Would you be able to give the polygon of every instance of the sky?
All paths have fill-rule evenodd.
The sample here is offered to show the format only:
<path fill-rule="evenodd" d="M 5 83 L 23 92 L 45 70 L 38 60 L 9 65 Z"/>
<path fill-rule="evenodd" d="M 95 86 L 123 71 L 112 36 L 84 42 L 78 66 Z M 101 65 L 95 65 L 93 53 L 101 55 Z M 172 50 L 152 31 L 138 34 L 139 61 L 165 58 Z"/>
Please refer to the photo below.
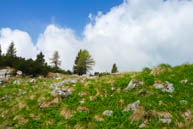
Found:
<path fill-rule="evenodd" d="M 13 29 L 19 29 L 25 31 L 29 33 L 33 41 L 36 42 L 37 39 L 40 33 L 44 31 L 47 25 L 54 23 L 59 25 L 62 27 L 69 27 L 75 30 L 77 36 L 81 37 L 85 25 L 89 23 L 89 19 L 88 17 L 89 13 L 95 14 L 99 11 L 101 11 L 105 13 L 109 11 L 112 7 L 122 3 L 122 0 L 84 0 L 84 2 L 81 0 L 56 0 L 58 1 L 52 0 L 0 0 L 0 14 L 1 18 L 0 23 L 0 28 L 9 27 Z"/>
<path fill-rule="evenodd" d="M 78 0 L 69 0 L 71 1 L 61 0 L 54 1 L 48 0 L 0 0 L 0 42 L 3 52 L 5 53 L 11 41 L 14 41 L 17 51 L 17 55 L 22 57 L 35 59 L 36 56 L 41 50 L 45 55 L 46 60 L 49 64 L 49 59 L 55 50 L 59 51 L 62 62 L 61 68 L 66 69 L 72 69 L 75 58 L 80 49 L 87 49 L 95 60 L 96 63 L 92 71 L 106 72 L 110 72 L 113 63 L 116 63 L 120 72 L 127 71 L 138 71 L 145 67 L 154 67 L 159 64 L 164 63 L 172 65 L 179 65 L 186 62 L 193 63 L 193 7 L 193 1 L 189 0 L 169 0 L 165 1 L 161 0 L 102 0 L 86 0 L 82 1 Z"/>

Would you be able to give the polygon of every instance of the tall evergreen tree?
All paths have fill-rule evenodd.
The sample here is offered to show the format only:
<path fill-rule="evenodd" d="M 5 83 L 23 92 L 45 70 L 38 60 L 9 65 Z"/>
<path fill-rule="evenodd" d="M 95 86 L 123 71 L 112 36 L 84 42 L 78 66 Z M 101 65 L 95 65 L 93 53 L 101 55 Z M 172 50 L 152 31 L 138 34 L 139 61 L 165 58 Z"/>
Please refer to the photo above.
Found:
<path fill-rule="evenodd" d="M 16 57 L 16 51 L 15 47 L 14 42 L 11 42 L 11 43 L 7 51 L 6 56 L 11 57 Z"/>
<path fill-rule="evenodd" d="M 74 61 L 75 65 L 73 66 L 73 70 L 74 74 L 78 74 L 78 66 L 77 68 L 78 61 L 79 57 L 80 59 L 80 55 L 82 51 L 80 48 L 80 52 L 79 50 L 77 57 L 76 55 L 75 63 Z"/>
<path fill-rule="evenodd" d="M 41 52 L 37 55 L 36 60 L 36 62 L 43 64 L 45 64 L 44 54 Z"/>
<path fill-rule="evenodd" d="M 0 47 L 0 58 L 2 55 L 1 44 Z"/>
<path fill-rule="evenodd" d="M 80 75 L 85 74 L 91 70 L 93 65 L 95 64 L 95 62 L 93 58 L 91 56 L 87 50 L 80 50 L 76 59 L 75 60 L 75 64 L 73 68 L 74 68 L 74 72 L 75 72 Z"/>
<path fill-rule="evenodd" d="M 114 73 L 118 72 L 118 68 L 117 68 L 116 64 L 113 64 L 112 71 L 110 72 Z"/>
<path fill-rule="evenodd" d="M 60 57 L 58 51 L 55 51 L 52 58 L 50 58 L 51 64 L 53 64 L 55 68 L 58 68 L 59 65 L 61 65 Z"/>

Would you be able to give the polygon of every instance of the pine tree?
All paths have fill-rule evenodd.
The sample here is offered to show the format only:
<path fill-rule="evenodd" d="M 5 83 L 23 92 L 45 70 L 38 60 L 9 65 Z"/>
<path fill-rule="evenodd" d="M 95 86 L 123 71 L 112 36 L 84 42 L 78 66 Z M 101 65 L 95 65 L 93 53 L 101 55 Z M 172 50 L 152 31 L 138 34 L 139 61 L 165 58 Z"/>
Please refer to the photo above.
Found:
<path fill-rule="evenodd" d="M 0 58 L 2 55 L 1 44 L 0 47 Z"/>
<path fill-rule="evenodd" d="M 112 71 L 110 72 L 114 73 L 117 73 L 118 71 L 116 64 L 113 64 Z"/>
<path fill-rule="evenodd" d="M 78 74 L 78 66 L 77 68 L 78 61 L 79 57 L 80 59 L 80 55 L 82 51 L 80 48 L 80 52 L 79 50 L 77 57 L 76 55 L 75 63 L 74 61 L 75 65 L 73 67 L 73 72 L 74 74 Z"/>
<path fill-rule="evenodd" d="M 78 55 L 75 60 L 75 64 L 73 68 L 74 68 L 74 72 L 77 74 L 82 75 L 87 73 L 88 71 L 92 70 L 92 67 L 95 63 L 94 59 L 93 59 L 87 50 L 80 50 L 78 54 Z"/>
<path fill-rule="evenodd" d="M 58 51 L 55 51 L 52 58 L 50 59 L 51 63 L 52 64 L 53 64 L 55 68 L 58 68 L 59 65 L 61 65 L 60 57 Z"/>
<path fill-rule="evenodd" d="M 11 42 L 11 43 L 7 51 L 6 56 L 11 57 L 16 57 L 16 51 L 15 47 L 14 42 Z"/>
<path fill-rule="evenodd" d="M 44 54 L 41 52 L 37 55 L 36 60 L 36 62 L 43 64 L 45 64 Z"/>

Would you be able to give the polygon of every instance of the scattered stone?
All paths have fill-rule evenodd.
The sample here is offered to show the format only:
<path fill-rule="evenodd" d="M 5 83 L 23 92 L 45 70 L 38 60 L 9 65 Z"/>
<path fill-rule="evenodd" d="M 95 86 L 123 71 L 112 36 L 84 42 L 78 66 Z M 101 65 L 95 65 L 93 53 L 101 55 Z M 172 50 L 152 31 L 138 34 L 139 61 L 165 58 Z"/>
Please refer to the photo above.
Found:
<path fill-rule="evenodd" d="M 82 100 L 78 102 L 81 104 L 85 103 L 85 100 Z"/>
<path fill-rule="evenodd" d="M 147 126 L 145 125 L 147 124 L 143 123 L 138 127 L 141 128 L 145 128 Z"/>
<path fill-rule="evenodd" d="M 21 81 L 20 80 L 16 80 L 12 83 L 15 85 L 20 85 L 21 83 Z"/>
<path fill-rule="evenodd" d="M 23 72 L 18 70 L 16 73 L 18 76 L 22 76 L 23 73 L 21 73 Z"/>
<path fill-rule="evenodd" d="M 134 88 L 140 86 L 144 85 L 144 82 L 143 81 L 135 80 L 131 80 L 127 87 L 124 89 L 126 90 Z"/>
<path fill-rule="evenodd" d="M 184 83 L 185 84 L 189 81 L 187 80 L 181 80 L 180 83 L 182 83 L 183 84 Z"/>
<path fill-rule="evenodd" d="M 1 69 L 0 72 L 0 80 L 5 81 L 9 80 L 13 75 L 14 75 L 15 71 L 11 69 Z"/>
<path fill-rule="evenodd" d="M 72 92 L 70 89 L 64 88 L 58 89 L 60 88 L 57 88 L 52 91 L 52 96 L 57 96 L 57 95 L 62 97 L 65 98 L 66 98 L 73 93 Z"/>
<path fill-rule="evenodd" d="M 164 102 L 160 100 L 159 103 L 159 105 L 162 105 L 163 103 Z"/>
<path fill-rule="evenodd" d="M 187 100 L 180 100 L 180 104 L 182 105 L 186 105 L 188 103 Z"/>
<path fill-rule="evenodd" d="M 27 91 L 23 91 L 22 93 L 23 95 L 27 93 Z"/>
<path fill-rule="evenodd" d="M 115 91 L 115 88 L 113 87 L 110 89 L 113 91 Z"/>
<path fill-rule="evenodd" d="M 112 110 L 107 110 L 103 112 L 103 115 L 106 116 L 112 116 L 113 112 Z"/>
<path fill-rule="evenodd" d="M 164 124 L 169 124 L 173 121 L 171 119 L 167 119 L 161 118 L 158 120 Z"/>
<path fill-rule="evenodd" d="M 57 97 L 54 98 L 38 106 L 42 109 L 45 108 L 47 108 L 52 105 L 57 104 L 61 101 L 61 98 Z"/>
<path fill-rule="evenodd" d="M 104 121 L 104 118 L 101 117 L 97 115 L 95 115 L 94 118 L 96 121 Z"/>
<path fill-rule="evenodd" d="M 32 79 L 28 82 L 32 83 L 36 83 L 36 80 L 34 79 Z"/>
<path fill-rule="evenodd" d="M 136 111 L 137 107 L 139 106 L 140 102 L 138 99 L 137 101 L 132 104 L 129 104 L 123 111 L 125 112 L 132 111 L 132 112 Z"/>
<path fill-rule="evenodd" d="M 91 96 L 89 97 L 90 101 L 93 101 L 94 97 L 93 99 L 93 96 Z"/>
<path fill-rule="evenodd" d="M 80 105 L 77 109 L 78 112 L 83 112 L 90 113 L 90 110 L 88 108 L 81 106 Z"/>
<path fill-rule="evenodd" d="M 54 83 L 50 85 L 50 88 L 57 88 L 65 84 L 74 84 L 78 81 L 74 80 L 65 80 L 63 81 L 58 83 Z"/>
<path fill-rule="evenodd" d="M 86 93 L 88 92 L 81 92 L 77 94 L 81 97 L 82 97 L 88 94 Z"/>
<path fill-rule="evenodd" d="M 163 84 L 163 83 L 158 82 L 154 84 L 154 86 L 156 89 L 160 89 L 164 92 L 167 92 L 172 93 L 174 90 L 173 84 L 166 81 L 167 82 Z"/>

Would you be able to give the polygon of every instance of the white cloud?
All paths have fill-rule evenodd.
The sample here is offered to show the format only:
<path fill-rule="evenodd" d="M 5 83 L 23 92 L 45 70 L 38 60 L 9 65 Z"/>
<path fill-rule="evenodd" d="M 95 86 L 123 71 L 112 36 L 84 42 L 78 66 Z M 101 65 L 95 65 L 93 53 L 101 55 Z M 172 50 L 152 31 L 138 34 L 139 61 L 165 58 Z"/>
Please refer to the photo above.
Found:
<path fill-rule="evenodd" d="M 19 56 L 20 55 L 25 55 L 25 57 L 33 57 L 38 51 L 42 51 L 45 53 L 47 62 L 55 50 L 58 50 L 62 59 L 62 67 L 66 69 L 71 69 L 76 55 L 80 48 L 84 48 L 88 49 L 96 61 L 95 71 L 110 71 L 113 63 L 117 63 L 118 67 L 120 71 L 135 71 L 147 66 L 154 66 L 160 63 L 168 63 L 174 65 L 180 64 L 188 61 L 193 63 L 193 16 L 192 18 L 193 10 L 193 2 L 184 0 L 172 0 L 165 2 L 154 0 L 125 0 L 122 4 L 112 8 L 108 13 L 104 14 L 100 11 L 95 18 L 91 13 L 88 17 L 92 18 L 91 22 L 85 26 L 84 36 L 81 40 L 77 38 L 72 29 L 68 28 L 62 28 L 55 25 L 49 25 L 39 37 L 35 46 L 33 46 L 29 35 L 25 32 L 17 30 L 5 29 L 1 29 L 0 43 L 3 44 L 3 49 L 7 48 L 7 44 L 12 40 L 15 41 Z M 30 47 L 24 47 L 25 45 Z"/>
<path fill-rule="evenodd" d="M 39 50 L 45 53 L 47 62 L 49 62 L 49 58 L 52 57 L 53 54 L 55 50 L 57 50 L 61 56 L 62 64 L 62 68 L 67 69 L 71 69 L 73 65 L 75 57 L 80 47 L 79 48 L 80 43 L 78 42 L 81 42 L 77 40 L 75 35 L 74 34 L 73 30 L 66 28 L 65 29 L 58 27 L 54 25 L 49 25 L 44 32 L 44 33 L 39 36 L 38 41 L 36 46 L 40 49 Z"/>
<path fill-rule="evenodd" d="M 16 30 L 12 30 L 9 28 L 4 28 L 0 30 L 0 42 L 2 49 L 3 53 L 5 53 L 7 51 L 8 47 L 12 41 L 14 41 L 17 52 L 18 57 L 19 56 L 22 56 L 28 58 L 35 58 L 36 54 L 37 54 L 37 50 L 35 46 L 33 44 L 31 40 L 31 38 L 28 33 L 24 32 L 25 31 Z"/>

